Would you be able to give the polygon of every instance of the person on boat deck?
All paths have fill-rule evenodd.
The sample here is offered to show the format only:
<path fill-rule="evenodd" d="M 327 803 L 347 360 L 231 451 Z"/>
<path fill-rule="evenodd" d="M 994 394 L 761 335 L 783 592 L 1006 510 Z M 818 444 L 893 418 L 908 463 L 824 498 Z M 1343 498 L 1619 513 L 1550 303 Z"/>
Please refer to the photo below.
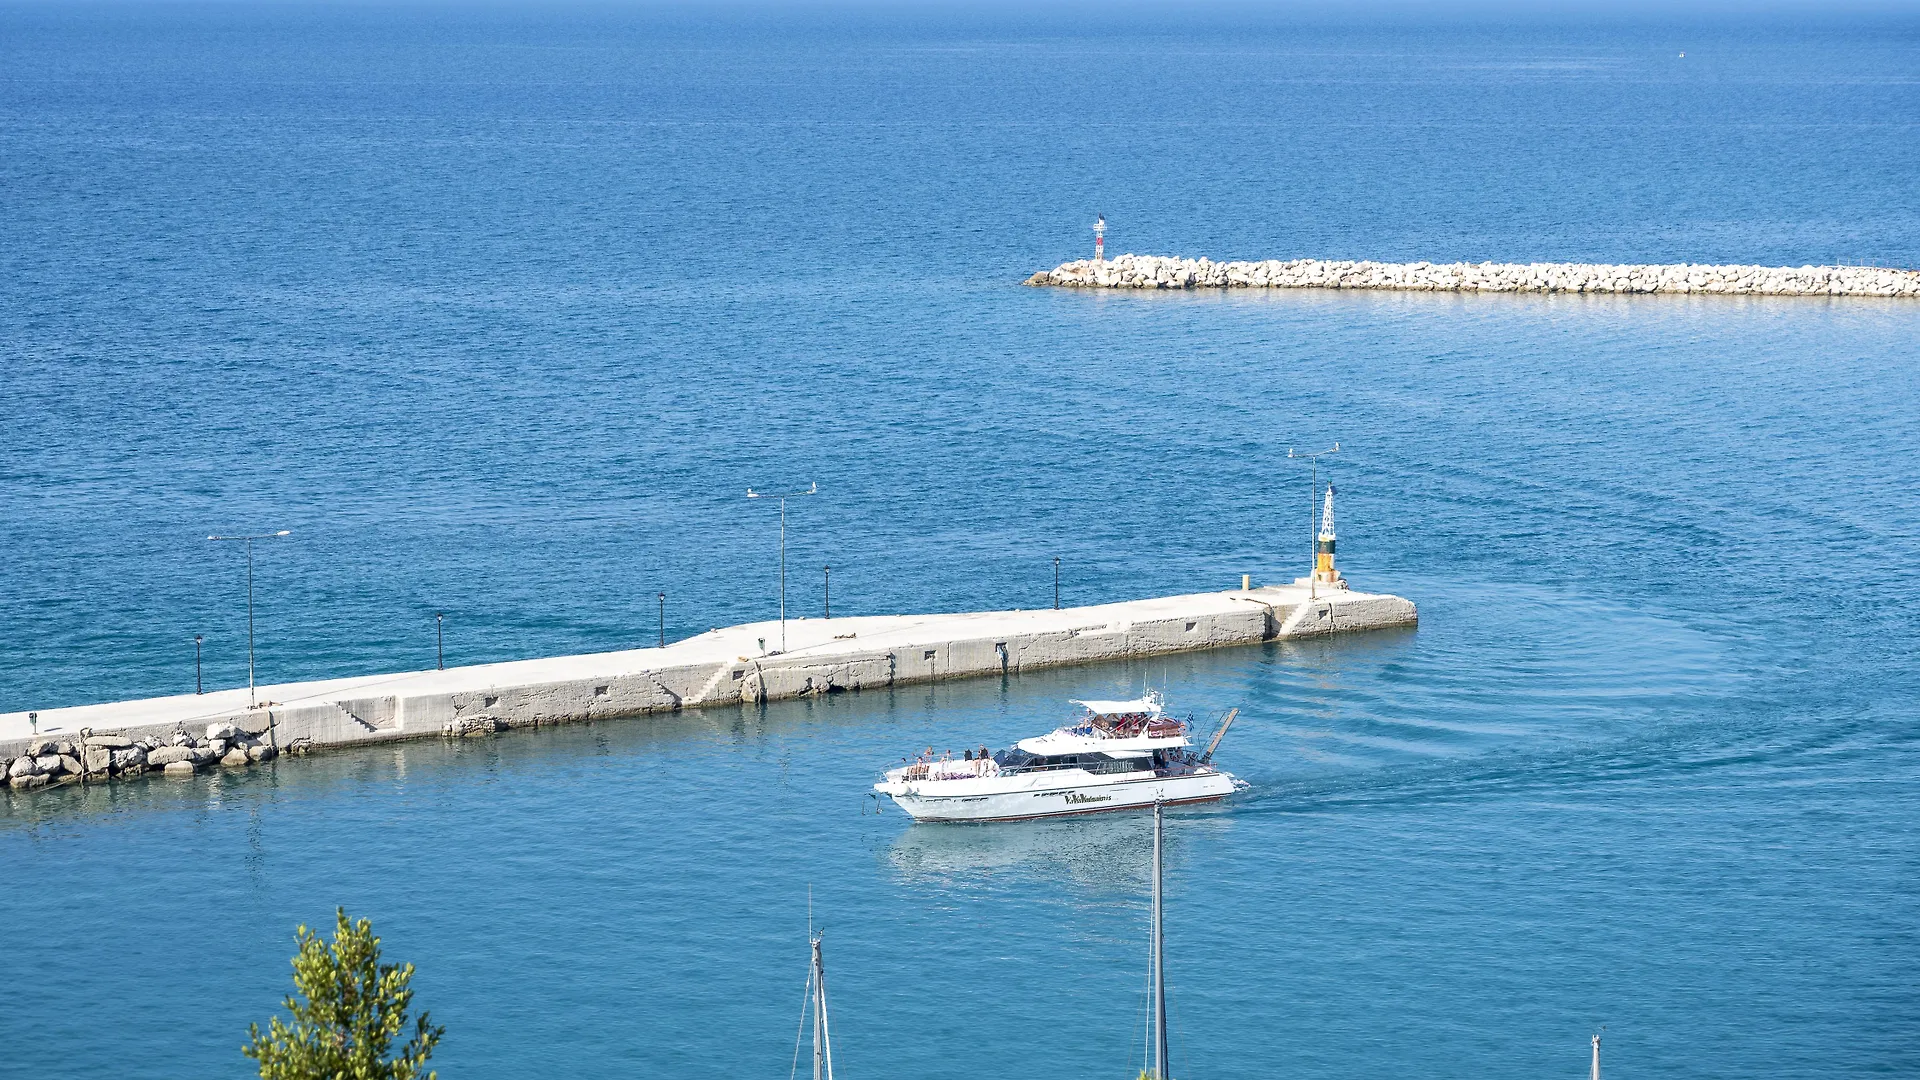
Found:
<path fill-rule="evenodd" d="M 964 760 L 969 761 L 973 761 L 973 751 L 969 748 L 964 751 Z"/>

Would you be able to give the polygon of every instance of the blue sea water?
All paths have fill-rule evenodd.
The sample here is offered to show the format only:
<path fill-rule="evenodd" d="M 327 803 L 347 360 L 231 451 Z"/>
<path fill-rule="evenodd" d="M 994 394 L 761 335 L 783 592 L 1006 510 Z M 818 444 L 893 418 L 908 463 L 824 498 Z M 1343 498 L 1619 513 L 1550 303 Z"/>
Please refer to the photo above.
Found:
<path fill-rule="evenodd" d="M 663 590 L 673 637 L 774 612 L 776 517 L 746 486 L 822 487 L 790 508 L 791 607 L 817 613 L 826 563 L 841 614 L 1048 605 L 1056 555 L 1070 604 L 1290 578 L 1306 563 L 1307 474 L 1285 452 L 1339 443 L 1341 563 L 1355 584 L 1416 599 L 1418 630 L 464 741 L 396 745 L 179 783 L 6 797 L 0 825 L 0 1057 L 22 1076 L 247 1076 L 238 1045 L 286 991 L 293 925 L 369 915 L 448 1035 L 435 1061 L 446 1075 L 778 1075 L 801 1004 L 808 905 L 826 932 L 839 1070 L 849 1076 L 1133 1076 L 1143 1032 L 1147 821 L 1131 816 L 978 828 L 911 827 L 861 795 L 877 768 L 919 746 L 1009 742 L 1058 720 L 1066 698 L 1156 686 L 1196 714 L 1243 708 L 1222 759 L 1254 787 L 1225 806 L 1171 816 L 1168 878 L 1176 1076 L 1577 1075 L 1602 1024 L 1611 1076 L 1907 1074 L 1920 986 L 1920 646 L 1919 306 L 1863 300 L 1293 294 L 1097 295 L 1020 288 L 1024 275 L 1086 253 L 1093 214 L 1108 215 L 1111 251 L 1275 257 L 1920 264 L 1920 22 L 1909 13 L 1435 17 L 1416 11 L 548 7 L 8 4 L 0 20 L 0 709 L 37 708 L 189 690 L 198 633 L 213 685 L 245 679 L 244 564 L 209 532 L 292 529 L 256 553 L 263 680 L 430 666 L 440 610 L 453 663 L 648 644 Z"/>

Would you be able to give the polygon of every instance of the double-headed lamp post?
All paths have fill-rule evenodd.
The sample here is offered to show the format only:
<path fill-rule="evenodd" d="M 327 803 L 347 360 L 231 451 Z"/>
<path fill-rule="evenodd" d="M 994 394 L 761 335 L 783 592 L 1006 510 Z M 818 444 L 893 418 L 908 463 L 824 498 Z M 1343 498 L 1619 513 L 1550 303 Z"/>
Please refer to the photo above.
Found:
<path fill-rule="evenodd" d="M 247 557 L 248 649 L 250 708 L 257 707 L 257 700 L 255 676 L 254 643 L 253 564 L 253 541 L 290 536 L 290 530 L 282 530 L 274 533 L 246 535 L 209 535 L 208 541 L 236 541 L 244 543 Z"/>
<path fill-rule="evenodd" d="M 748 499 L 774 498 L 779 500 L 780 510 L 780 614 L 781 652 L 786 652 L 785 621 L 785 602 L 786 560 L 785 543 L 786 499 L 817 494 L 817 483 L 813 483 L 807 490 L 780 494 L 757 492 L 749 487 L 747 494 Z"/>
<path fill-rule="evenodd" d="M 1311 598 L 1317 597 L 1317 584 L 1315 580 L 1314 567 L 1318 552 L 1318 515 L 1319 511 L 1317 473 L 1318 457 L 1337 453 L 1340 449 L 1339 443 L 1335 442 L 1331 448 L 1317 453 L 1298 453 L 1290 447 L 1288 454 L 1289 459 L 1302 458 L 1309 460 L 1312 466 L 1311 474 L 1310 505 L 1310 550 L 1314 555 L 1310 557 L 1308 578 Z"/>

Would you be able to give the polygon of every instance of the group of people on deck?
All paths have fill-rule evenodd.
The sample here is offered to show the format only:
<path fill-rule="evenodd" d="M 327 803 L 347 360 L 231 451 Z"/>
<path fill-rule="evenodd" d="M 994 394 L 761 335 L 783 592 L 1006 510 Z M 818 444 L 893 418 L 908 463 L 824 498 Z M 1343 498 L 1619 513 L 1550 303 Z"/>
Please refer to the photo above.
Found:
<path fill-rule="evenodd" d="M 987 748 L 983 745 L 976 750 L 971 748 L 963 750 L 963 757 L 955 761 L 952 750 L 937 752 L 931 746 L 908 762 L 906 779 L 948 779 L 997 774 L 998 766 Z"/>

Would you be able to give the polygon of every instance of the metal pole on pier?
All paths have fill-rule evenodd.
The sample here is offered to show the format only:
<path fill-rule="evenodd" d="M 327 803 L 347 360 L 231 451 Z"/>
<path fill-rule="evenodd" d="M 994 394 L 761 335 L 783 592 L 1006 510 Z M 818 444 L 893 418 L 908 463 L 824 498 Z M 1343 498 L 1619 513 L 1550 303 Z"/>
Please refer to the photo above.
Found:
<path fill-rule="evenodd" d="M 659 635 L 658 642 L 660 647 L 664 648 L 665 644 L 664 625 L 664 607 L 665 593 L 662 591 L 658 593 L 659 613 Z"/>
<path fill-rule="evenodd" d="M 208 541 L 243 541 L 246 549 L 247 567 L 248 658 L 250 709 L 258 706 L 255 673 L 253 579 L 253 541 L 290 536 L 290 529 L 268 534 L 238 535 L 209 535 Z"/>
<path fill-rule="evenodd" d="M 444 670 L 444 612 L 436 612 L 436 621 L 437 663 L 437 670 Z"/>
<path fill-rule="evenodd" d="M 196 695 L 203 694 L 202 669 L 202 646 L 203 636 L 197 633 L 194 638 L 196 649 Z"/>
<path fill-rule="evenodd" d="M 781 652 L 785 653 L 787 646 L 785 632 L 785 605 L 786 559 L 785 533 L 786 529 L 786 499 L 817 494 L 817 482 L 807 490 L 775 495 L 759 494 L 749 487 L 747 494 L 748 499 L 767 498 L 778 498 L 780 507 L 780 616 Z"/>
<path fill-rule="evenodd" d="M 1060 607 L 1060 585 L 1059 574 L 1060 558 L 1056 556 L 1052 559 L 1054 576 L 1054 601 L 1053 606 L 1057 611 Z"/>
<path fill-rule="evenodd" d="M 824 582 L 824 618 L 831 619 L 830 565 L 826 564 L 823 568 Z"/>

